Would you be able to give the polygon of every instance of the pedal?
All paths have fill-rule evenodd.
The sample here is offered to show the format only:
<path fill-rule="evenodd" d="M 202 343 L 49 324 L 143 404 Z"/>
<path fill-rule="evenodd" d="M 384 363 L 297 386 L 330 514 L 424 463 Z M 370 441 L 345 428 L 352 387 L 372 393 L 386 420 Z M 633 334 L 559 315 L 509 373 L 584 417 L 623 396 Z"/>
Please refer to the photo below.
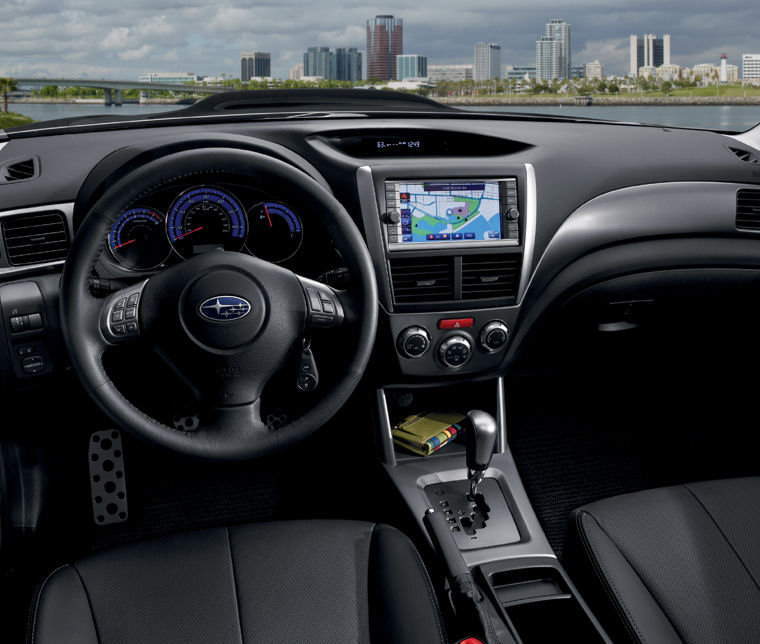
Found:
<path fill-rule="evenodd" d="M 93 516 L 96 525 L 106 525 L 124 522 L 128 517 L 128 511 L 123 450 L 120 431 L 111 429 L 92 433 L 90 438 L 88 459 L 89 465 L 91 497 Z"/>

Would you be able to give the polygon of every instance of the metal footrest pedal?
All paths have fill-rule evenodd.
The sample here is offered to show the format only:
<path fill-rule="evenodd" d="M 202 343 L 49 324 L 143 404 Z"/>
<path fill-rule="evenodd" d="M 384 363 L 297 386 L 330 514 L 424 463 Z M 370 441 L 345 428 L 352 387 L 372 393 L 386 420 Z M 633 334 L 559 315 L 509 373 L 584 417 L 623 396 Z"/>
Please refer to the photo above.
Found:
<path fill-rule="evenodd" d="M 128 513 L 124 458 L 121 435 L 118 430 L 110 429 L 92 433 L 90 438 L 88 452 L 91 498 L 94 523 L 100 526 L 124 522 L 128 517 Z"/>

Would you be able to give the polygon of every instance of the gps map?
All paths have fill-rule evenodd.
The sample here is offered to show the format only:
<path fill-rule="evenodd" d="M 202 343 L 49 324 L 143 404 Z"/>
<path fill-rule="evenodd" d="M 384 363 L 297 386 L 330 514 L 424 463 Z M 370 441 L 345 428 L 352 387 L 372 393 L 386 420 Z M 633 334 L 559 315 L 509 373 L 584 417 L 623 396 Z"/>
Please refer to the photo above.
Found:
<path fill-rule="evenodd" d="M 404 243 L 417 242 L 490 240 L 502 239 L 501 220 L 501 206 L 498 181 L 488 182 L 435 182 L 399 183 L 399 210 L 401 218 L 400 242 Z"/>

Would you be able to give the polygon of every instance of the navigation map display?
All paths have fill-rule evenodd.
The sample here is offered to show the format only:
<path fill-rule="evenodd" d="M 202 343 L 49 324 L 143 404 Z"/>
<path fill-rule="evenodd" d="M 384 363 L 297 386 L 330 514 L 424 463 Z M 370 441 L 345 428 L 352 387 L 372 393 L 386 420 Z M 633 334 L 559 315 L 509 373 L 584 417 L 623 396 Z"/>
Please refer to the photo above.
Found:
<path fill-rule="evenodd" d="M 507 238 L 505 226 L 509 181 L 487 180 L 432 181 L 409 180 L 386 182 L 386 207 L 399 213 L 399 222 L 388 226 L 389 242 L 393 244 L 434 244 L 438 242 L 486 242 L 499 241 Z M 512 187 L 516 189 L 516 183 L 513 179 Z"/>

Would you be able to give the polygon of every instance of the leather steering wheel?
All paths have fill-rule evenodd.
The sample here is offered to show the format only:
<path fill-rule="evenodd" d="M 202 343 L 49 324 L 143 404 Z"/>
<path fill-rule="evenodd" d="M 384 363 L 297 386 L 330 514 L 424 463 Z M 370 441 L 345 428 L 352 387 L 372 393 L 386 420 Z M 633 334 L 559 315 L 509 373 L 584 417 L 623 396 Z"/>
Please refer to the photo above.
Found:
<path fill-rule="evenodd" d="M 176 452 L 207 459 L 240 460 L 266 455 L 299 441 L 324 424 L 343 405 L 357 385 L 367 365 L 374 342 L 378 315 L 377 290 L 371 261 L 362 236 L 343 206 L 314 179 L 289 164 L 253 151 L 214 147 L 179 152 L 162 157 L 134 170 L 112 185 L 90 210 L 78 230 L 64 268 L 61 289 L 62 329 L 73 367 L 90 396 L 117 425 L 135 435 Z M 152 192 L 176 181 L 216 175 L 242 175 L 250 185 L 279 194 L 298 194 L 312 205 L 312 212 L 321 219 L 351 273 L 351 287 L 343 292 L 296 274 L 284 268 L 241 253 L 214 251 L 192 257 L 105 298 L 94 297 L 87 284 L 115 219 L 126 207 Z M 262 389 L 310 327 L 327 327 L 354 324 L 353 333 L 340 336 L 356 338 L 344 370 L 321 394 L 317 403 L 299 417 L 276 429 L 267 426 L 260 417 L 260 400 Z M 119 391 L 106 372 L 102 359 L 108 347 L 131 342 L 148 342 L 201 395 L 200 427 L 189 432 L 165 425 L 137 408 Z M 113 321 L 125 317 L 123 326 Z"/>

